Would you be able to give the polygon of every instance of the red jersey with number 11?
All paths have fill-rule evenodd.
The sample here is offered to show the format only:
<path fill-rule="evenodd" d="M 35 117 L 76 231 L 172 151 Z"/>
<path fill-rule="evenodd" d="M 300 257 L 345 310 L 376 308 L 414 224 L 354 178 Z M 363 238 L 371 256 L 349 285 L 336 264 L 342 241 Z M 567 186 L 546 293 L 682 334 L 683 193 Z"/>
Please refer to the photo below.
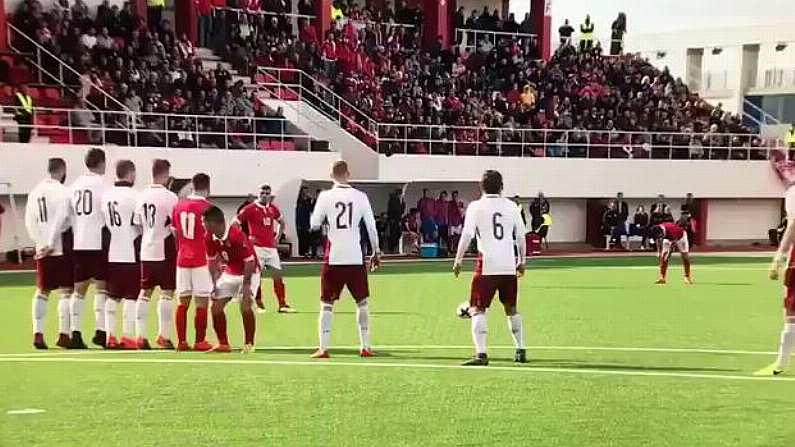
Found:
<path fill-rule="evenodd" d="M 203 223 L 203 214 L 212 204 L 204 197 L 192 195 L 179 201 L 173 210 L 172 221 L 176 232 L 178 252 L 177 257 L 177 267 L 192 268 L 207 266 L 207 254 L 205 241 L 206 233 Z"/>

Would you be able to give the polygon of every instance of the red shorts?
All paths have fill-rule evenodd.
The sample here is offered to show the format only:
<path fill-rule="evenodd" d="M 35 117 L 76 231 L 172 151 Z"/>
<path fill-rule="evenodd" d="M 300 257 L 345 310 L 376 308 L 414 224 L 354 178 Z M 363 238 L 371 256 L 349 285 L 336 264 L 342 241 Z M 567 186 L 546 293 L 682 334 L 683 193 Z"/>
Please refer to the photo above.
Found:
<path fill-rule="evenodd" d="M 107 280 L 107 252 L 99 250 L 76 250 L 73 252 L 74 264 L 74 278 L 75 282 L 80 282 L 92 279 L 102 281 Z"/>
<path fill-rule="evenodd" d="M 107 287 L 108 297 L 115 298 L 137 300 L 140 290 L 140 266 L 136 263 L 108 263 L 107 268 Z"/>
<path fill-rule="evenodd" d="M 331 303 L 339 299 L 343 288 L 347 287 L 356 302 L 361 301 L 369 297 L 369 288 L 366 267 L 363 265 L 330 265 L 324 264 L 321 269 L 321 301 Z"/>
<path fill-rule="evenodd" d="M 488 309 L 496 293 L 499 292 L 499 298 L 502 304 L 507 307 L 515 307 L 517 303 L 517 275 L 489 275 L 475 274 L 472 280 L 470 301 L 470 305 L 482 309 Z"/>
<path fill-rule="evenodd" d="M 72 288 L 74 284 L 72 260 L 70 256 L 63 255 L 61 256 L 50 256 L 36 260 L 37 283 L 37 288 L 42 291 L 50 291 L 62 288 Z"/>

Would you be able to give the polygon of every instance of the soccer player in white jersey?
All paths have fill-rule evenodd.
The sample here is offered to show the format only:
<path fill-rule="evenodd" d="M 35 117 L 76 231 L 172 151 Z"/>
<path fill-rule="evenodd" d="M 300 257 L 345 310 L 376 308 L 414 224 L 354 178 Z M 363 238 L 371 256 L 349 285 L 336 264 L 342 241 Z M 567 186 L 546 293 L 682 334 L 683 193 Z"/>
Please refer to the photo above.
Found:
<path fill-rule="evenodd" d="M 85 295 L 92 280 L 96 286 L 94 304 L 96 331 L 92 341 L 96 344 L 104 347 L 106 339 L 105 324 L 106 281 L 107 269 L 107 232 L 101 207 L 101 200 L 106 188 L 104 178 L 106 166 L 104 150 L 93 148 L 86 153 L 85 164 L 90 173 L 78 177 L 70 188 L 70 212 L 68 216 L 62 216 L 63 219 L 70 219 L 73 233 L 74 292 L 70 300 L 70 321 L 72 333 L 68 349 L 87 349 L 81 334 L 83 308 Z M 57 222 L 58 227 L 64 227 L 64 222 Z"/>
<path fill-rule="evenodd" d="M 787 227 L 783 235 L 769 271 L 769 278 L 777 281 L 784 258 L 788 253 L 789 257 L 786 267 L 784 281 L 784 326 L 780 338 L 778 357 L 774 363 L 754 373 L 757 376 L 776 376 L 782 374 L 788 369 L 795 346 L 795 185 L 789 187 L 785 194 L 785 207 L 788 223 Z"/>
<path fill-rule="evenodd" d="M 339 299 L 343 288 L 347 286 L 357 305 L 357 322 L 361 345 L 360 357 L 373 357 L 370 343 L 368 302 L 369 288 L 361 243 L 360 222 L 365 224 L 373 254 L 370 260 L 370 270 L 375 270 L 380 264 L 380 256 L 378 238 L 373 212 L 367 196 L 362 192 L 355 189 L 349 184 L 350 173 L 346 162 L 338 161 L 333 164 L 331 176 L 334 181 L 332 189 L 322 192 L 317 199 L 316 205 L 311 217 L 311 227 L 316 230 L 325 224 L 328 232 L 328 242 L 321 271 L 321 306 L 319 320 L 319 346 L 312 358 L 329 358 L 329 352 L 334 302 Z"/>
<path fill-rule="evenodd" d="M 137 194 L 133 189 L 136 176 L 135 166 L 131 160 L 121 160 L 116 165 L 117 180 L 113 187 L 106 190 L 102 200 L 102 210 L 106 226 L 110 234 L 110 242 L 108 250 L 107 284 L 108 296 L 105 305 L 106 327 L 107 334 L 106 349 L 137 349 L 134 338 L 135 322 L 135 305 L 140 289 L 140 271 L 137 246 L 140 242 L 141 229 L 134 220 Z M 117 308 L 123 299 L 123 335 L 120 343 L 116 336 Z"/>
<path fill-rule="evenodd" d="M 170 163 L 163 159 L 154 159 L 152 167 L 153 182 L 139 194 L 139 199 L 136 208 L 136 221 L 143 230 L 140 256 L 141 262 L 141 292 L 137 305 L 137 345 L 139 349 L 151 349 L 147 338 L 149 302 L 156 287 L 160 288 L 158 311 L 159 329 L 156 344 L 162 349 L 174 349 L 170 334 L 174 319 L 174 291 L 176 287 L 176 263 L 177 255 L 175 238 L 172 233 L 172 213 L 178 201 L 178 197 L 166 187 L 170 179 Z"/>
<path fill-rule="evenodd" d="M 34 340 L 34 347 L 38 349 L 48 349 L 43 336 L 47 309 L 47 301 L 51 291 L 61 290 L 58 308 L 59 316 L 59 337 L 56 345 L 65 349 L 70 343 L 70 317 L 69 302 L 73 287 L 71 251 L 71 234 L 67 233 L 71 222 L 67 219 L 58 219 L 58 216 L 68 216 L 70 204 L 68 189 L 63 185 L 66 177 L 66 164 L 62 158 L 52 158 L 48 160 L 49 177 L 40 182 L 29 194 L 25 211 L 25 223 L 29 236 L 35 243 L 37 251 L 36 261 L 37 281 L 37 289 L 33 298 L 32 309 Z M 55 222 L 61 222 L 62 227 L 57 227 Z"/>
<path fill-rule="evenodd" d="M 513 202 L 501 196 L 503 185 L 502 175 L 497 171 L 488 170 L 483 173 L 481 181 L 482 198 L 471 203 L 467 209 L 464 221 L 464 225 L 453 268 L 454 276 L 459 277 L 464 255 L 473 237 L 477 239 L 478 255 L 471 288 L 469 315 L 471 319 L 472 334 L 475 347 L 475 356 L 463 364 L 469 366 L 488 366 L 487 343 L 488 330 L 486 312 L 497 291 L 508 319 L 508 324 L 516 347 L 515 362 L 526 363 L 522 318 L 517 311 L 517 278 L 524 274 L 526 255 L 525 236 L 527 232 L 519 210 Z"/>

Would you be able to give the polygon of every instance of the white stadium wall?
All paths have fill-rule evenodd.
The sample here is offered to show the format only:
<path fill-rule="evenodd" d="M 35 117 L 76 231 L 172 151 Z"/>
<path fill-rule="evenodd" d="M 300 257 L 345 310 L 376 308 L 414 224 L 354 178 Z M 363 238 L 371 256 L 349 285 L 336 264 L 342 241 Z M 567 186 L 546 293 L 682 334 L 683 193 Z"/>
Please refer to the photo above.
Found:
<path fill-rule="evenodd" d="M 211 176 L 211 190 L 214 200 L 224 211 L 228 218 L 233 216 L 246 194 L 257 192 L 260 184 L 269 183 L 276 197 L 275 202 L 283 212 L 289 238 L 296 242 L 295 227 L 295 204 L 301 182 L 304 178 L 328 178 L 331 162 L 339 159 L 339 153 L 274 152 L 105 147 L 108 158 L 107 182 L 112 183 L 115 162 L 121 159 L 131 159 L 137 166 L 137 187 L 142 187 L 151 181 L 151 161 L 156 158 L 168 159 L 172 165 L 172 175 L 177 178 L 189 178 L 196 173 L 205 172 Z M 0 247 L 0 253 L 13 244 L 10 221 L 11 209 L 8 205 L 8 194 L 13 193 L 18 199 L 17 233 L 23 243 L 30 244 L 24 228 L 24 197 L 46 174 L 46 160 L 51 157 L 61 157 L 66 160 L 68 172 L 67 185 L 85 171 L 83 158 L 88 146 L 65 145 L 45 145 L 5 143 L 0 145 L 0 182 L 11 182 L 10 189 L 0 188 L 0 199 L 6 209 Z"/>
<path fill-rule="evenodd" d="M 781 220 L 781 200 L 719 199 L 721 200 L 709 200 L 708 205 L 707 241 L 723 241 L 752 240 L 766 237 L 768 229 L 776 227 Z"/>

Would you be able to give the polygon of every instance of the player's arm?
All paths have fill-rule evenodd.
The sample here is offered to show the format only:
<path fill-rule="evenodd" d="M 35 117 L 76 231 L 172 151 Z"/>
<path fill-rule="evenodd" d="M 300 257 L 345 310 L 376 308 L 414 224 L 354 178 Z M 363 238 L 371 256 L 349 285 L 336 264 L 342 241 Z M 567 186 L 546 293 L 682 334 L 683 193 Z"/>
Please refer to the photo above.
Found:
<path fill-rule="evenodd" d="M 45 235 L 45 245 L 36 255 L 37 258 L 44 257 L 52 253 L 58 236 L 62 233 L 66 231 L 71 227 L 73 210 L 70 196 L 66 194 L 61 198 L 61 203 L 57 206 L 52 226 L 48 229 L 49 233 Z"/>
<path fill-rule="evenodd" d="M 371 272 L 380 266 L 380 253 L 378 235 L 374 215 L 369 201 L 366 196 L 362 195 L 362 202 L 363 218 L 371 248 L 373 254 L 371 255 L 370 266 Z"/>
<path fill-rule="evenodd" d="M 37 207 L 38 203 L 37 196 L 30 195 L 26 204 L 24 220 L 26 229 L 29 236 L 32 240 L 38 244 L 39 240 L 39 228 L 37 224 L 36 215 L 38 211 Z"/>
<path fill-rule="evenodd" d="M 526 260 L 526 246 L 525 237 L 528 231 L 520 212 L 518 208 L 514 217 L 515 239 L 518 254 L 517 265 L 517 272 L 520 277 L 524 275 Z"/>
<path fill-rule="evenodd" d="M 470 205 L 466 212 L 464 224 L 462 232 L 460 236 L 453 268 L 453 272 L 456 277 L 458 277 L 460 273 L 464 256 L 475 234 L 476 229 L 475 216 L 475 206 Z"/>
<path fill-rule="evenodd" d="M 321 192 L 317 199 L 316 205 L 311 215 L 310 220 L 310 226 L 312 231 L 320 230 L 327 218 L 325 199 L 325 194 Z"/>
<path fill-rule="evenodd" d="M 795 218 L 791 218 L 789 213 L 788 213 L 786 230 L 785 230 L 780 242 L 779 247 L 775 254 L 770 268 L 769 275 L 770 279 L 774 280 L 778 279 L 782 262 L 793 247 L 793 243 L 795 243 Z"/>

